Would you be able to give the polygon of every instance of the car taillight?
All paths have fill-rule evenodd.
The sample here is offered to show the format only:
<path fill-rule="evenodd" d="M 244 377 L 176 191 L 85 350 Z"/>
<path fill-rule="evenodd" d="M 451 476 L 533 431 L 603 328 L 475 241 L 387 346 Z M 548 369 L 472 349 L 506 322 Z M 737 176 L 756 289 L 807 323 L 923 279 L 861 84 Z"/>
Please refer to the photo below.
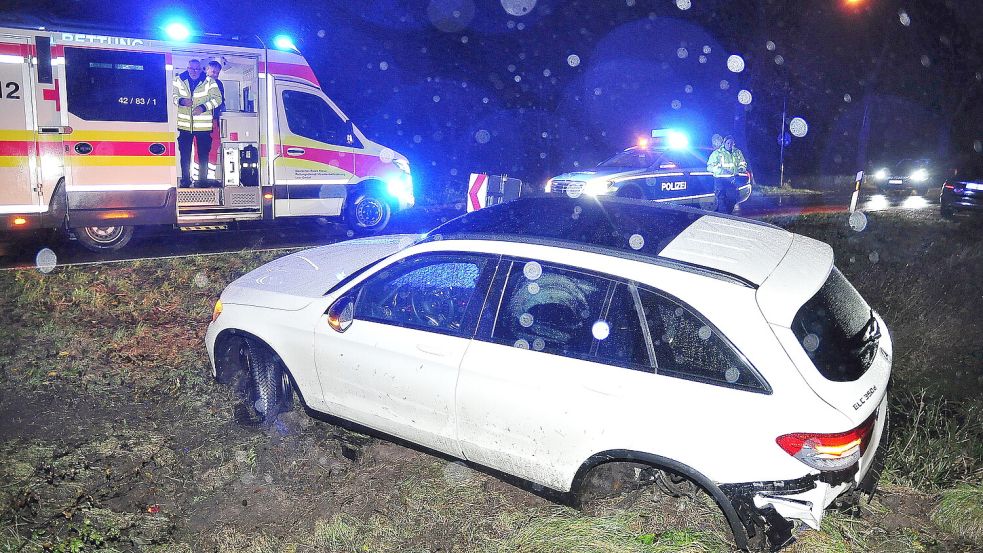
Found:
<path fill-rule="evenodd" d="M 952 190 L 956 187 L 954 185 L 947 181 L 943 184 L 943 188 L 951 190 Z"/>
<path fill-rule="evenodd" d="M 222 312 L 223 306 L 221 300 L 217 300 L 213 309 L 212 322 L 215 322 Z"/>
<path fill-rule="evenodd" d="M 850 431 L 829 434 L 819 433 L 792 433 L 778 437 L 776 441 L 781 448 L 789 454 L 809 466 L 818 470 L 827 471 L 839 470 L 850 466 L 858 461 L 869 444 L 876 419 L 876 411 L 863 423 Z"/>

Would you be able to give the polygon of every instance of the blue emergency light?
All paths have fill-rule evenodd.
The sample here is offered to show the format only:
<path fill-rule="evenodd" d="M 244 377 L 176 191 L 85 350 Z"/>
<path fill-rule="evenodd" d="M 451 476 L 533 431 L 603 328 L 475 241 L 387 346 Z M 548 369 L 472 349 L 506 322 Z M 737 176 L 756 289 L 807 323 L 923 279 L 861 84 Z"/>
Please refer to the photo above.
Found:
<path fill-rule="evenodd" d="M 292 38 L 286 35 L 278 35 L 273 39 L 273 43 L 276 48 L 280 50 L 297 50 Z"/>
<path fill-rule="evenodd" d="M 652 132 L 652 138 L 661 138 L 666 147 L 676 150 L 682 150 L 689 147 L 689 139 L 687 135 L 681 131 L 670 129 L 654 129 Z"/>
<path fill-rule="evenodd" d="M 191 36 L 191 30 L 187 25 L 179 21 L 173 21 L 166 24 L 163 29 L 169 39 L 175 41 L 185 41 Z"/>

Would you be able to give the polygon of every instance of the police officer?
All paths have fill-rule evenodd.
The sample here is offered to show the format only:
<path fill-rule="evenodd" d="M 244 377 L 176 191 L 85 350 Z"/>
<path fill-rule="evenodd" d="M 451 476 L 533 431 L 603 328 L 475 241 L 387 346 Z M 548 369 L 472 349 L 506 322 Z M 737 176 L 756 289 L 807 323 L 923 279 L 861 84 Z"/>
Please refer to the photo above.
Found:
<path fill-rule="evenodd" d="M 217 61 L 213 60 L 208 62 L 205 72 L 208 77 L 214 80 L 220 91 L 222 99 L 222 103 L 213 110 L 213 125 L 211 133 L 212 143 L 213 147 L 209 153 L 207 178 L 210 180 L 216 178 L 219 152 L 221 145 L 221 116 L 225 109 L 225 95 L 224 84 L 219 78 L 222 68 L 222 64 Z"/>
<path fill-rule="evenodd" d="M 735 147 L 735 141 L 733 136 L 726 136 L 721 146 L 712 152 L 707 163 L 707 170 L 713 174 L 714 178 L 716 202 L 716 211 L 724 213 L 732 213 L 737 202 L 738 194 L 736 182 L 736 174 L 747 171 L 747 163 L 741 150 Z"/>
<path fill-rule="evenodd" d="M 196 143 L 200 179 L 205 176 L 212 139 L 213 118 L 212 111 L 222 103 L 221 93 L 215 81 L 204 74 L 200 61 L 195 58 L 189 61 L 187 70 L 174 78 L 173 85 L 173 103 L 177 105 L 178 143 L 182 171 L 180 187 L 187 187 L 191 185 L 190 173 L 192 144 Z"/>

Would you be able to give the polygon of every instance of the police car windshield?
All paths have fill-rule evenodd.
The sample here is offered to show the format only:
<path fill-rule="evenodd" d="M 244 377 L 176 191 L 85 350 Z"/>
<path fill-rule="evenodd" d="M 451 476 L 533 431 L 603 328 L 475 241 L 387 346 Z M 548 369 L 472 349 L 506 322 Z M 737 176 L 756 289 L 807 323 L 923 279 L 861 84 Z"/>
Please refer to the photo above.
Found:
<path fill-rule="evenodd" d="M 598 168 L 612 168 L 641 169 L 649 167 L 654 164 L 657 159 L 661 157 L 661 153 L 644 150 L 633 150 L 635 149 L 622 152 L 597 165 Z"/>

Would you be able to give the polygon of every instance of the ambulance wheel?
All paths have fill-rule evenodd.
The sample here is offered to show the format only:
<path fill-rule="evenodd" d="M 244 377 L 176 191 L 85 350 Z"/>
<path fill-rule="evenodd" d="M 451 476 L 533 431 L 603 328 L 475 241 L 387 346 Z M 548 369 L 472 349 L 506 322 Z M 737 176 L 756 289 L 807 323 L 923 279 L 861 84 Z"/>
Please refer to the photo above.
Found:
<path fill-rule="evenodd" d="M 73 229 L 78 241 L 87 249 L 94 252 L 116 251 L 127 245 L 133 236 L 134 231 L 132 226 L 91 226 L 89 227 L 82 227 Z"/>
<path fill-rule="evenodd" d="M 389 202 L 377 192 L 370 190 L 363 190 L 352 196 L 346 208 L 346 219 L 349 226 L 356 234 L 378 233 L 386 227 L 392 215 L 392 208 Z"/>

